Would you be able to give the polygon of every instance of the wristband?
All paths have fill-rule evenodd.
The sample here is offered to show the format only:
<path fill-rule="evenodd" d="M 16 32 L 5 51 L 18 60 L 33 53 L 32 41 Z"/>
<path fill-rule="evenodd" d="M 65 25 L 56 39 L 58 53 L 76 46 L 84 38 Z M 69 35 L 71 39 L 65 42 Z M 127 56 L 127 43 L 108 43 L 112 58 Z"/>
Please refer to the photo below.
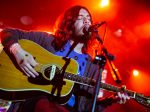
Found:
<path fill-rule="evenodd" d="M 17 50 L 21 48 L 19 44 L 17 43 L 13 43 L 15 44 L 11 45 L 10 49 L 9 49 L 11 53 L 16 54 Z"/>

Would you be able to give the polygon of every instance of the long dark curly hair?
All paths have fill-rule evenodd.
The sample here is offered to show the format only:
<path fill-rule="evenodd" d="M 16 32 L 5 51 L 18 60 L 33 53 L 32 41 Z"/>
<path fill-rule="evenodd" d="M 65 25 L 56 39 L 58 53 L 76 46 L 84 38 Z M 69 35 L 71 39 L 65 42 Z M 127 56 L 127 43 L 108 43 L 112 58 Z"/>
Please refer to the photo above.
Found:
<path fill-rule="evenodd" d="M 58 20 L 57 22 L 56 20 L 55 30 L 56 28 L 55 32 L 55 36 L 56 36 L 59 43 L 60 45 L 60 43 L 65 44 L 67 40 L 71 39 L 73 36 L 74 28 L 74 24 L 79 14 L 80 9 L 84 9 L 87 10 L 88 13 L 91 14 L 90 13 L 87 8 L 82 6 L 76 5 L 78 6 L 74 6 L 65 11 L 64 15 L 61 15 Z M 92 21 L 92 19 L 91 15 L 90 15 L 91 19 Z"/>
<path fill-rule="evenodd" d="M 56 38 L 55 41 L 56 44 L 58 49 L 62 48 L 68 40 L 69 40 L 74 37 L 74 24 L 76 20 L 78 17 L 80 9 L 85 9 L 89 14 L 91 19 L 91 23 L 93 23 L 92 18 L 92 17 L 89 11 L 86 7 L 78 5 L 74 6 L 65 11 L 65 13 L 59 17 L 60 18 L 56 21 L 55 25 L 55 29 L 54 30 Z M 86 42 L 85 47 L 84 45 L 83 51 L 87 52 L 87 50 L 91 49 L 89 44 L 93 44 L 94 41 L 96 41 L 91 38 L 92 39 L 88 40 L 90 42 Z"/>

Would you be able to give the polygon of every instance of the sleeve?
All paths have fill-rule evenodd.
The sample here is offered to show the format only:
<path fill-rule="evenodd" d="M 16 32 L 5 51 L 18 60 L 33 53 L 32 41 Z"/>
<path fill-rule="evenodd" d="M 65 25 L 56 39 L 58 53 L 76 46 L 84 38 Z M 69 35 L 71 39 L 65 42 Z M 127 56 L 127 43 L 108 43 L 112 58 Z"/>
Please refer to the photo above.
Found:
<path fill-rule="evenodd" d="M 105 107 L 112 105 L 112 104 L 117 102 L 117 99 L 113 96 L 115 95 L 112 95 L 108 97 L 98 98 L 97 100 L 97 104 L 102 106 Z"/>
<path fill-rule="evenodd" d="M 1 32 L 1 36 L 0 36 L 2 44 L 4 47 L 4 48 L 8 50 L 12 44 L 17 43 L 18 43 L 18 40 L 23 39 L 27 39 L 35 42 L 43 47 L 48 50 L 52 49 L 48 47 L 50 47 L 50 43 L 51 45 L 53 40 L 54 40 L 54 36 L 51 34 L 49 34 L 45 32 L 29 31 L 25 31 L 20 29 L 10 28 L 6 28 Z"/>
<path fill-rule="evenodd" d="M 2 45 L 6 48 L 10 48 L 11 45 L 18 42 L 16 41 L 18 40 L 17 37 L 13 36 L 14 34 L 15 36 L 15 32 L 13 30 L 9 29 L 3 29 L 2 33 L 1 31 L 1 37 L 0 35 Z M 16 34 L 16 36 L 17 36 L 17 35 Z"/>

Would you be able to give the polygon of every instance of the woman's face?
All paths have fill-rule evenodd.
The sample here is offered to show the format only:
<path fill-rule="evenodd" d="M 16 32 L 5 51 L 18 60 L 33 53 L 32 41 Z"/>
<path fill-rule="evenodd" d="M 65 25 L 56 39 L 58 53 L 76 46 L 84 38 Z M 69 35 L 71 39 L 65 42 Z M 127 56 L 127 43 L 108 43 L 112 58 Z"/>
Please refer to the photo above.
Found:
<path fill-rule="evenodd" d="M 84 27 L 89 28 L 89 27 L 91 24 L 91 18 L 87 10 L 86 10 L 82 8 L 81 10 L 80 8 L 79 14 L 77 18 L 77 19 L 74 24 L 75 28 L 75 34 L 76 36 L 80 36 L 84 35 L 83 30 Z"/>

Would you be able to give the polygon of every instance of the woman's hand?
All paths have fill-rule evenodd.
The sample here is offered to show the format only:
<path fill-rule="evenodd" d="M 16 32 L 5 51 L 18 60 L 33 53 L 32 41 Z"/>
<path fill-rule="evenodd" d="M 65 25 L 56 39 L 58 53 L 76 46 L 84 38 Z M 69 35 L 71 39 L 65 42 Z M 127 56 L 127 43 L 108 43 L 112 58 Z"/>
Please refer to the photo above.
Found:
<path fill-rule="evenodd" d="M 34 78 L 39 75 L 34 69 L 34 65 L 35 66 L 38 64 L 34 59 L 32 55 L 22 49 L 20 45 L 17 43 L 13 44 L 10 48 L 10 52 L 13 53 L 14 56 L 19 66 L 25 74 L 29 77 L 33 77 Z"/>

